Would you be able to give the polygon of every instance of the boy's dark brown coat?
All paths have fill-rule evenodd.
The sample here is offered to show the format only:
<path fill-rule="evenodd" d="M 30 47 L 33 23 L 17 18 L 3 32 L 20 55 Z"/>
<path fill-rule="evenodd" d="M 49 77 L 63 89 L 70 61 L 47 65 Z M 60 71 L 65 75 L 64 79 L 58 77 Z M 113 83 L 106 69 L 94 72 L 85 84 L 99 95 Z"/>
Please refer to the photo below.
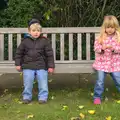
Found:
<path fill-rule="evenodd" d="M 35 40 L 31 39 L 33 38 L 28 37 L 23 40 L 22 41 L 18 48 L 17 49 L 15 57 L 15 65 L 17 66 L 21 66 L 23 70 L 24 69 L 44 69 L 53 68 L 55 67 L 54 60 L 53 52 L 50 42 L 47 38 L 44 37 L 40 37 Z"/>

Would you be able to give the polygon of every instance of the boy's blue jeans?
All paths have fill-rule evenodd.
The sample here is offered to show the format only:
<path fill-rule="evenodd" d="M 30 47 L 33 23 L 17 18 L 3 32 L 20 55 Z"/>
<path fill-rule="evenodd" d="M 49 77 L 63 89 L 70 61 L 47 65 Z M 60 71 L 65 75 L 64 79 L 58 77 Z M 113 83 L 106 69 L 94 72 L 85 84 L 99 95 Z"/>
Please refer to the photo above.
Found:
<path fill-rule="evenodd" d="M 43 69 L 39 70 L 35 70 L 25 69 L 23 71 L 23 78 L 24 86 L 24 90 L 22 96 L 23 94 L 23 100 L 28 99 L 26 100 L 31 100 L 32 98 L 32 93 L 33 85 L 35 77 L 35 73 L 36 74 L 36 78 L 38 82 L 38 92 L 39 90 L 38 95 L 38 100 L 40 100 L 47 101 L 48 95 L 48 71 Z"/>
<path fill-rule="evenodd" d="M 97 71 L 98 77 L 95 85 L 94 92 L 94 99 L 97 98 L 101 98 L 102 94 L 104 90 L 104 84 L 105 78 L 107 73 L 103 71 Z M 113 73 L 109 73 L 114 81 L 117 89 L 118 89 L 119 93 L 120 91 L 120 72 L 111 72 Z"/>

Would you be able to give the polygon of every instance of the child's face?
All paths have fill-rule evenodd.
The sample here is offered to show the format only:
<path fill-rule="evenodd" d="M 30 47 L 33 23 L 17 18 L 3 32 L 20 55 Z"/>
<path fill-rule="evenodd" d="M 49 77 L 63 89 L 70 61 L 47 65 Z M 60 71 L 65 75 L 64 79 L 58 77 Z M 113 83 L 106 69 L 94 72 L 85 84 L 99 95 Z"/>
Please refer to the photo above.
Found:
<path fill-rule="evenodd" d="M 33 38 L 38 38 L 39 37 L 41 33 L 39 29 L 30 29 L 29 31 L 29 35 L 30 33 Z"/>
<path fill-rule="evenodd" d="M 111 27 L 107 27 L 105 30 L 105 32 L 109 35 L 111 35 L 115 33 L 115 28 Z"/>

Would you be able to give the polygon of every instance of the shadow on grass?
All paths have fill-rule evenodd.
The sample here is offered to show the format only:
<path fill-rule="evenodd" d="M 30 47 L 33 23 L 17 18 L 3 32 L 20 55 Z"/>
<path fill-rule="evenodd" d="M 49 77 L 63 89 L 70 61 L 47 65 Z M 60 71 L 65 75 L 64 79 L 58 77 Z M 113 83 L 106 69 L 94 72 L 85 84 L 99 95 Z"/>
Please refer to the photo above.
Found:
<path fill-rule="evenodd" d="M 95 74 L 83 74 L 75 75 L 71 74 L 67 76 L 68 78 L 64 75 L 60 76 L 56 76 L 58 77 L 55 79 L 50 78 L 49 81 L 49 86 L 50 96 L 54 96 L 55 93 L 62 94 L 60 93 L 66 94 L 71 92 L 75 92 L 80 93 L 78 92 L 79 90 L 83 92 L 83 97 L 87 95 L 86 94 L 93 94 L 95 82 L 96 82 L 96 78 Z M 105 81 L 105 92 L 103 93 L 104 99 L 107 95 L 107 97 L 113 98 L 111 97 L 118 98 L 119 98 L 119 95 L 113 82 L 109 76 L 108 75 Z M 23 87 L 22 86 L 18 88 L 14 86 L 14 88 L 10 87 L 8 91 L 10 92 L 8 93 L 15 93 L 13 94 L 19 93 L 21 96 L 23 89 Z M 37 85 L 37 83 L 34 84 L 33 92 L 33 96 L 37 96 L 38 92 Z M 3 89 L 1 85 L 0 88 L 0 96 L 4 93 L 5 89 L 4 87 Z M 21 82 L 17 82 L 20 83 L 21 85 Z M 19 77 L 18 75 L 17 78 Z M 15 81 L 14 79 L 13 82 Z M 84 96 L 84 94 L 85 92 L 85 95 Z M 69 78 L 71 79 L 68 79 Z M 12 82 L 12 79 L 11 80 Z M 36 100 L 36 97 L 35 98 Z"/>

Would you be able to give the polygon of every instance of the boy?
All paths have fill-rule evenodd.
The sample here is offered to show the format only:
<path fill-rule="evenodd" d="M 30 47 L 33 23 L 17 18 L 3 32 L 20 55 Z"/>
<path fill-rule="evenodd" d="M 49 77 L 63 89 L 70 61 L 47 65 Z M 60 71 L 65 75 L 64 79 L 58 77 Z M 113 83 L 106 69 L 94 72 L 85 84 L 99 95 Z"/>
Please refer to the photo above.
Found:
<path fill-rule="evenodd" d="M 55 66 L 54 61 L 53 51 L 49 40 L 46 39 L 48 38 L 42 37 L 40 36 L 41 32 L 41 26 L 38 20 L 34 19 L 32 19 L 28 24 L 28 28 L 29 36 L 23 39 L 21 43 L 17 49 L 15 57 L 15 65 L 17 70 L 20 71 L 22 70 L 23 72 L 24 92 L 23 90 L 23 103 L 27 104 L 31 102 L 32 98 L 32 92 L 33 84 L 35 76 L 35 74 L 38 81 L 38 92 L 39 90 L 38 97 L 38 102 L 41 103 L 46 103 L 48 98 L 48 72 L 51 73 L 53 73 L 54 69 Z"/>

